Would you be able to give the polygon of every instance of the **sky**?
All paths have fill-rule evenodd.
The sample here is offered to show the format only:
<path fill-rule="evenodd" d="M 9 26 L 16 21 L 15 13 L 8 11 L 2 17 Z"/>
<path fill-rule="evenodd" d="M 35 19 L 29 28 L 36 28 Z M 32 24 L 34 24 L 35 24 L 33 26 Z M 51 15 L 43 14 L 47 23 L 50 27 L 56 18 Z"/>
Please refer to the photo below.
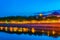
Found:
<path fill-rule="evenodd" d="M 55 10 L 60 10 L 60 0 L 0 0 L 0 17 L 3 16 L 25 16 L 36 15 L 36 13 L 41 12 L 45 12 Z"/>

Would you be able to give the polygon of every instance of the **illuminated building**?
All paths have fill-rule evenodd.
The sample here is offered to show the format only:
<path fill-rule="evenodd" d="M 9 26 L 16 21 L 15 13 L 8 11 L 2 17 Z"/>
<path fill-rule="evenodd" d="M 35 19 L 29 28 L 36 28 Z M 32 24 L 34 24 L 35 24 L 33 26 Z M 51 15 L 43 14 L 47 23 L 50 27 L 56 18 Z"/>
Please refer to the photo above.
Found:
<path fill-rule="evenodd" d="M 42 12 L 41 14 L 40 12 L 39 16 L 43 16 Z"/>

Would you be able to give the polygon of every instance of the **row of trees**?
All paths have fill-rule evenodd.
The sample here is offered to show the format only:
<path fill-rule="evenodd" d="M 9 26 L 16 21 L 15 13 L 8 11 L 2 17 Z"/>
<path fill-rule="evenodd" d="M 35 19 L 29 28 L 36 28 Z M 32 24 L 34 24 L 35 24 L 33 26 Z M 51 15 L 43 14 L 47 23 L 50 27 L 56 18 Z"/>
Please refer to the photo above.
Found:
<path fill-rule="evenodd" d="M 30 17 L 22 16 L 10 16 L 8 17 L 0 17 L 0 21 L 7 21 L 5 20 L 10 21 L 11 20 L 22 21 L 29 20 L 27 21 L 34 20 L 42 20 L 42 17 L 36 16 L 38 17 L 34 16 L 28 16 Z"/>
<path fill-rule="evenodd" d="M 27 21 L 34 20 L 48 20 L 46 19 L 57 20 L 58 18 L 56 16 L 46 17 L 45 18 L 40 16 L 31 16 L 27 17 L 17 16 L 11 16 L 9 17 L 2 17 L 1 16 L 0 21 L 7 21 L 5 20 L 10 21 L 11 20 L 22 21 L 29 20 Z"/>
<path fill-rule="evenodd" d="M 11 20 L 22 21 L 29 20 L 27 21 L 34 20 L 43 20 L 52 19 L 57 20 L 59 18 L 56 16 L 51 15 L 53 16 L 43 16 L 45 15 L 41 16 L 37 15 L 39 16 L 28 16 L 30 17 L 22 16 L 14 16 L 4 17 L 0 17 L 0 21 L 7 21 L 5 20 L 10 21 Z M 54 14 L 57 14 L 57 12 L 54 12 Z M 52 14 L 53 14 L 53 13 L 52 12 Z"/>

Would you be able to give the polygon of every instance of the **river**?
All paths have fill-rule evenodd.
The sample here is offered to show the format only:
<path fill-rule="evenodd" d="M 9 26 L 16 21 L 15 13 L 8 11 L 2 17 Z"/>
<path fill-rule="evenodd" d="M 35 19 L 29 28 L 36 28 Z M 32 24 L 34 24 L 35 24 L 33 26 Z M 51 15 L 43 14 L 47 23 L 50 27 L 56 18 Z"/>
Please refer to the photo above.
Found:
<path fill-rule="evenodd" d="M 18 34 L 20 35 L 16 34 L 11 34 L 3 32 L 0 32 L 0 40 L 60 40 L 60 35 L 59 37 L 55 37 L 44 35 L 45 34 L 38 36 L 40 35 L 35 35 L 23 34 Z"/>

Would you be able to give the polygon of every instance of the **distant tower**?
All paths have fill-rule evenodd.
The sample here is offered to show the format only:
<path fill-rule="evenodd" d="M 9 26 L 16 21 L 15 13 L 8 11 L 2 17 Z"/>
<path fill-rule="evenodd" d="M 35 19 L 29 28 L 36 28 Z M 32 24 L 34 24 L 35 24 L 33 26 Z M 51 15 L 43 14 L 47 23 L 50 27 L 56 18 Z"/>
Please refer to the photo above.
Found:
<path fill-rule="evenodd" d="M 43 16 L 42 12 L 41 14 L 40 12 L 39 16 Z"/>

